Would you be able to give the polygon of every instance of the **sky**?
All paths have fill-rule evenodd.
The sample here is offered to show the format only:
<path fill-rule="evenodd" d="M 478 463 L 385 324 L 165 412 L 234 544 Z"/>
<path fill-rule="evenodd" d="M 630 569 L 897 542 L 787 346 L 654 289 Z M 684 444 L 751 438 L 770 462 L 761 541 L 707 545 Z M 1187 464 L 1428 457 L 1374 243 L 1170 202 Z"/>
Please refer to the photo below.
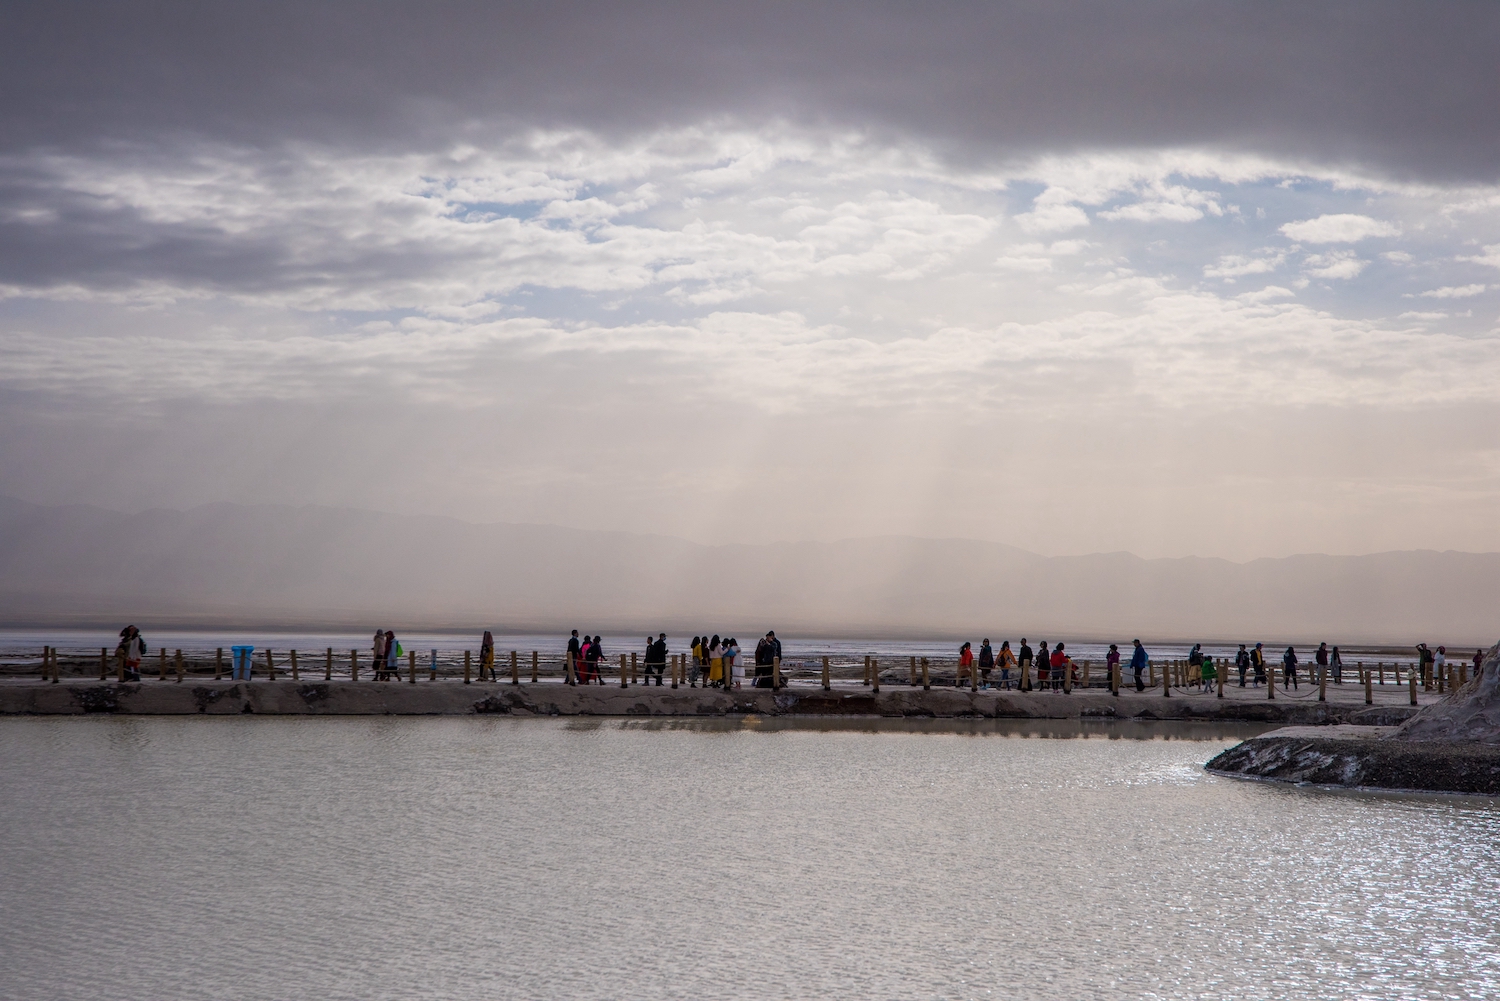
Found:
<path fill-rule="evenodd" d="M 1125 550 L 1144 556 L 1253 557 L 1414 549 L 1500 550 L 1500 25 L 1495 4 L 1146 2 L 1126 4 L 110 4 L 6 4 L 0 20 L 0 492 L 41 504 L 86 503 L 127 511 L 224 501 L 325 505 L 673 535 L 713 543 L 903 535 L 988 539 L 1051 555 Z"/>

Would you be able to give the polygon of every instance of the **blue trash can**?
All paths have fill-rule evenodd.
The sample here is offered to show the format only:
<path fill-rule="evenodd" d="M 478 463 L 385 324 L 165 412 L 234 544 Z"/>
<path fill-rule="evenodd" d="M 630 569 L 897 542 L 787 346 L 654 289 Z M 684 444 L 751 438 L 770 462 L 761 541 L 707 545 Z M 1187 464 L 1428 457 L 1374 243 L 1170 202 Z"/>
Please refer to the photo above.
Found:
<path fill-rule="evenodd" d="M 251 674 L 252 657 L 255 647 L 248 645 L 236 645 L 232 648 L 232 680 L 250 680 Z"/>

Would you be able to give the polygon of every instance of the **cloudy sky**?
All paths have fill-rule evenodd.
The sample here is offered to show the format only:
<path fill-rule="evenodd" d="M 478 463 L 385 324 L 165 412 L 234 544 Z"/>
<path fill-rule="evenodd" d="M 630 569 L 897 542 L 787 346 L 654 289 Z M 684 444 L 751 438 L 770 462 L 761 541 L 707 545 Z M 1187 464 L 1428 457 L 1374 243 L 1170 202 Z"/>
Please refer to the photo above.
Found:
<path fill-rule="evenodd" d="M 1142 4 L 338 5 L 8 4 L 0 17 L 0 492 L 41 503 L 88 502 L 125 511 L 223 500 L 320 504 L 672 534 L 710 543 L 886 534 L 985 538 L 1051 554 L 1111 551 L 1234 558 L 1415 548 L 1500 550 L 1500 8 L 1492 4 Z"/>

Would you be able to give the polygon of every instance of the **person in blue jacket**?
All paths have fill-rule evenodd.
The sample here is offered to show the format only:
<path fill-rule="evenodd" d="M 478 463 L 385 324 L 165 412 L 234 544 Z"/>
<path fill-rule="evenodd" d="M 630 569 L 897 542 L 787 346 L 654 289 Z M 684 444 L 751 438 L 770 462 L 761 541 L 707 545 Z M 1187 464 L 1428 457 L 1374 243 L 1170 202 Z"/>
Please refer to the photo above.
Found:
<path fill-rule="evenodd" d="M 1134 675 L 1135 685 L 1138 692 L 1145 690 L 1143 675 L 1149 661 L 1148 655 L 1138 638 L 1133 641 L 1134 650 L 1130 664 Z"/>

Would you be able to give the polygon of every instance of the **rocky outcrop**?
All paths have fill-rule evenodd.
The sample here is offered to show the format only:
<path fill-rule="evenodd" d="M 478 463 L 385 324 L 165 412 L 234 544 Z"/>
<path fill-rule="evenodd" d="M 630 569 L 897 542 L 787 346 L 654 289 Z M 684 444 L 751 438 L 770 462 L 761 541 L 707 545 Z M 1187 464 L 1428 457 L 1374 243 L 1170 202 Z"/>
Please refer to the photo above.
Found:
<path fill-rule="evenodd" d="M 1420 710 L 1399 726 L 1285 727 L 1246 741 L 1208 761 L 1206 768 L 1220 773 L 1289 782 L 1360 788 L 1500 795 L 1500 647 L 1499 643 L 1485 656 L 1477 676 L 1442 700 Z"/>

